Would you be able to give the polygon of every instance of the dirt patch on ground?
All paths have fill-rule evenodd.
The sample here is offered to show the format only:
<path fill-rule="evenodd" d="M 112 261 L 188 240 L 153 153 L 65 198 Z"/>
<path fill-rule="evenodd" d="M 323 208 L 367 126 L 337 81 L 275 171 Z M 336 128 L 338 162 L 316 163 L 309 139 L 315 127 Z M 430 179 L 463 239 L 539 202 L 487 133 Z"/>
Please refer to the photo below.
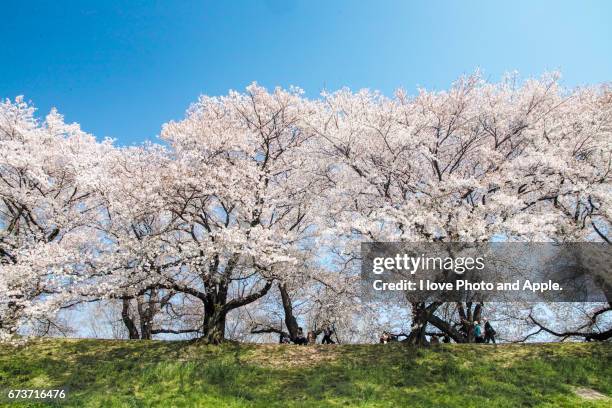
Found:
<path fill-rule="evenodd" d="M 333 345 L 319 346 L 304 346 L 288 345 L 283 347 L 273 346 L 268 347 L 264 346 L 259 346 L 249 357 L 249 362 L 253 364 L 261 364 L 268 367 L 302 367 L 313 366 L 338 360 L 339 354 Z"/>
<path fill-rule="evenodd" d="M 595 390 L 589 388 L 583 387 L 574 387 L 573 390 L 575 394 L 582 398 L 586 400 L 608 400 L 609 398 L 605 395 Z"/>

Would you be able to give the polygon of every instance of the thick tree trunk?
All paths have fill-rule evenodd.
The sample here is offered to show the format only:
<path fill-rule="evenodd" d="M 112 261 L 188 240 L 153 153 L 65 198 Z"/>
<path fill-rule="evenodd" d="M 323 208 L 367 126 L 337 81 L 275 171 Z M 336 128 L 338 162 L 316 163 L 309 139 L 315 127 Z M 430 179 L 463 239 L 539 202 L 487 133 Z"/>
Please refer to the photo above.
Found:
<path fill-rule="evenodd" d="M 158 310 L 158 301 L 157 291 L 154 289 L 149 292 L 148 300 L 145 295 L 137 297 L 137 305 L 139 314 L 141 339 L 152 340 L 153 322 L 154 317 Z"/>
<path fill-rule="evenodd" d="M 205 312 L 203 322 L 203 334 L 201 338 L 204 341 L 211 344 L 219 344 L 225 340 L 225 330 L 226 316 L 229 310 L 226 308 L 228 287 L 228 283 L 220 283 L 215 287 L 208 290 L 204 303 Z"/>
<path fill-rule="evenodd" d="M 141 310 L 139 309 L 141 339 L 150 340 L 152 339 L 153 322 L 152 316 L 151 309 L 147 309 Z"/>
<path fill-rule="evenodd" d="M 122 320 L 128 331 L 130 339 L 141 339 L 148 340 L 152 339 L 153 329 L 153 320 L 155 315 L 159 309 L 158 304 L 157 292 L 153 289 L 149 294 L 148 300 L 145 295 L 139 295 L 134 298 L 125 298 L 122 301 Z M 138 325 L 134 317 L 134 315 L 130 313 L 130 303 L 132 299 L 135 299 L 136 303 L 136 312 L 138 315 Z"/>
<path fill-rule="evenodd" d="M 225 326 L 227 314 L 232 310 L 246 305 L 255 301 L 265 295 L 269 290 L 273 284 L 273 280 L 267 280 L 265 285 L 261 289 L 246 296 L 228 300 L 228 292 L 229 280 L 225 280 L 213 285 L 209 285 L 205 293 L 200 293 L 196 295 L 203 303 L 204 307 L 204 314 L 202 330 L 203 333 L 200 339 L 208 343 L 215 344 L 219 344 L 225 340 Z"/>
<path fill-rule="evenodd" d="M 207 343 L 212 344 L 219 344 L 225 340 L 225 332 L 226 314 L 221 305 L 214 304 L 209 307 L 205 306 L 206 311 L 205 313 L 203 325 L 203 334 L 201 339 Z"/>
<path fill-rule="evenodd" d="M 417 326 L 413 328 L 408 336 L 404 341 L 410 344 L 420 346 L 426 345 L 428 343 L 425 336 L 427 324 L 426 320 L 425 322 L 421 323 Z"/>
<path fill-rule="evenodd" d="M 457 343 L 467 343 L 467 337 L 463 335 L 463 333 L 455 329 L 452 324 L 448 322 L 443 320 L 435 315 L 431 315 L 428 321 L 443 333 L 447 335 Z"/>
<path fill-rule="evenodd" d="M 427 344 L 426 334 L 426 330 L 429 319 L 442 303 L 438 302 L 431 303 L 428 307 L 424 302 L 414 302 L 412 305 L 412 328 L 406 340 L 403 340 L 410 344 L 421 346 Z"/>
<path fill-rule="evenodd" d="M 281 296 L 282 302 L 285 318 L 285 324 L 287 328 L 291 341 L 295 341 L 297 339 L 298 327 L 299 327 L 296 319 L 293 313 L 292 302 L 285 283 L 279 283 L 278 286 Z"/>
<path fill-rule="evenodd" d="M 122 319 L 128 331 L 129 339 L 139 339 L 140 335 L 136 326 L 129 312 L 130 298 L 123 298 L 122 303 L 122 314 L 121 312 Z"/>

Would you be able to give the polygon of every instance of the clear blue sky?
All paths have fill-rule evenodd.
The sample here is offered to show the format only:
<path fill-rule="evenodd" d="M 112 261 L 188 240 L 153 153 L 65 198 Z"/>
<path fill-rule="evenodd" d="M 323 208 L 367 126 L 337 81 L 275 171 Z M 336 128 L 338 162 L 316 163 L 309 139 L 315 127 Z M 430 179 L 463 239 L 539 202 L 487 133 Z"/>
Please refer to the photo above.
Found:
<path fill-rule="evenodd" d="M 447 87 L 456 77 L 480 67 L 490 79 L 497 80 L 504 72 L 516 69 L 524 76 L 533 76 L 552 69 L 561 69 L 566 86 L 612 81 L 612 2 L 604 1 L 360 1 L 206 1 L 3 1 L 0 7 L 3 17 L 0 26 L 0 98 L 23 94 L 45 113 L 54 105 L 68 118 L 99 137 L 116 137 L 121 145 L 155 138 L 163 122 L 182 117 L 186 108 L 202 93 L 218 95 L 256 81 L 268 87 L 298 85 L 314 98 L 323 87 L 333 90 L 343 86 L 378 89 L 388 94 L 401 85 L 414 94 L 417 85 L 438 89 Z"/>

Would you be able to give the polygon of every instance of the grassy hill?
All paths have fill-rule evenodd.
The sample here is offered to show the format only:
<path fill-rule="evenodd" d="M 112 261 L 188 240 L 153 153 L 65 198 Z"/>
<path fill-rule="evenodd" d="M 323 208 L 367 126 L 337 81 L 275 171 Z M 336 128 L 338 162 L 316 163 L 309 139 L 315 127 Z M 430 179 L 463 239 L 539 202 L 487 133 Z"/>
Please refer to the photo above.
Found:
<path fill-rule="evenodd" d="M 20 348 L 0 346 L 0 389 L 5 395 L 10 388 L 46 389 L 67 387 L 68 399 L 57 406 L 84 407 L 342 407 L 352 406 L 375 407 L 407 406 L 420 407 L 574 407 L 610 407 L 612 403 L 612 344 L 582 343 L 578 344 L 488 345 L 442 345 L 425 349 L 415 349 L 399 344 L 384 345 L 300 346 L 227 344 L 218 347 L 186 342 L 40 339 Z M 0 406 L 50 406 L 39 402 L 9 403 L 4 396 Z"/>

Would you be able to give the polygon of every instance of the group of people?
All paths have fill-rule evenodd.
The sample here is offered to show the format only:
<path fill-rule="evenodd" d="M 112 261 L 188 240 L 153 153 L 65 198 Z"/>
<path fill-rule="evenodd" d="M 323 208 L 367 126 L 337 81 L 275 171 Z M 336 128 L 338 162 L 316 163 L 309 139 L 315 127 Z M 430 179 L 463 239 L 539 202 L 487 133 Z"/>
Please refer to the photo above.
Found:
<path fill-rule="evenodd" d="M 382 334 L 379 339 L 379 343 L 386 344 L 390 342 L 394 342 L 398 341 L 398 337 L 401 335 L 395 335 L 385 331 Z M 430 337 L 430 344 L 439 344 L 440 342 L 439 336 L 433 333 Z M 442 337 L 442 343 L 450 343 L 451 339 L 447 334 Z M 407 336 L 404 333 L 403 336 Z"/>
<path fill-rule="evenodd" d="M 485 317 L 480 321 L 473 321 L 474 328 L 473 330 L 474 338 L 476 343 L 491 343 L 495 344 L 496 342 L 495 338 L 496 332 L 489 321 Z M 398 335 L 392 334 L 385 330 L 379 338 L 379 343 L 383 344 L 398 341 Z M 439 336 L 435 334 L 431 334 L 429 342 L 431 344 L 439 344 L 440 340 Z M 443 335 L 441 341 L 444 343 L 451 343 L 451 338 L 447 335 Z M 470 325 L 469 321 L 463 321 L 464 325 L 461 330 L 467 337 L 467 329 L 465 329 L 465 325 Z"/>
<path fill-rule="evenodd" d="M 487 318 L 483 318 L 480 322 L 475 320 L 474 325 L 474 337 L 476 343 L 491 343 L 496 344 L 495 338 L 496 332 Z"/>
<path fill-rule="evenodd" d="M 440 342 L 438 335 L 434 335 L 436 334 L 430 336 L 430 344 L 439 344 Z M 450 336 L 446 335 L 445 334 L 442 338 L 442 342 L 445 343 L 450 343 L 451 341 Z"/>
<path fill-rule="evenodd" d="M 292 342 L 297 345 L 301 345 L 316 344 L 316 340 L 317 334 L 313 331 L 309 331 L 305 337 L 303 327 L 298 327 L 297 334 L 293 340 L 292 340 L 290 336 L 284 332 L 280 334 L 279 343 L 282 344 L 289 344 Z M 334 332 L 332 328 L 326 327 L 322 332 L 323 336 L 321 344 L 335 344 L 331 337 Z"/>
<path fill-rule="evenodd" d="M 473 331 L 474 337 L 476 343 L 496 343 L 495 337 L 496 332 L 486 317 L 481 320 L 473 322 L 474 327 Z M 298 345 L 316 344 L 317 333 L 313 331 L 309 331 L 306 336 L 302 327 L 298 327 L 296 338 L 291 339 L 290 335 L 284 332 L 280 333 L 279 344 L 288 344 L 292 343 Z M 384 330 L 379 339 L 380 344 L 385 344 L 398 341 L 398 336 Z M 322 330 L 323 336 L 321 344 L 335 344 L 331 337 L 334 332 L 332 328 L 327 327 Z M 439 344 L 440 342 L 438 335 L 432 334 L 430 337 L 430 344 Z M 451 339 L 447 334 L 442 337 L 442 343 L 450 343 Z M 463 329 L 464 333 L 467 334 L 464 327 Z M 466 320 L 464 323 L 468 323 Z"/>
<path fill-rule="evenodd" d="M 390 342 L 393 342 L 398 341 L 398 336 L 396 335 L 394 335 L 386 331 L 384 331 L 382 335 L 380 337 L 379 342 L 382 344 L 386 344 Z"/>

